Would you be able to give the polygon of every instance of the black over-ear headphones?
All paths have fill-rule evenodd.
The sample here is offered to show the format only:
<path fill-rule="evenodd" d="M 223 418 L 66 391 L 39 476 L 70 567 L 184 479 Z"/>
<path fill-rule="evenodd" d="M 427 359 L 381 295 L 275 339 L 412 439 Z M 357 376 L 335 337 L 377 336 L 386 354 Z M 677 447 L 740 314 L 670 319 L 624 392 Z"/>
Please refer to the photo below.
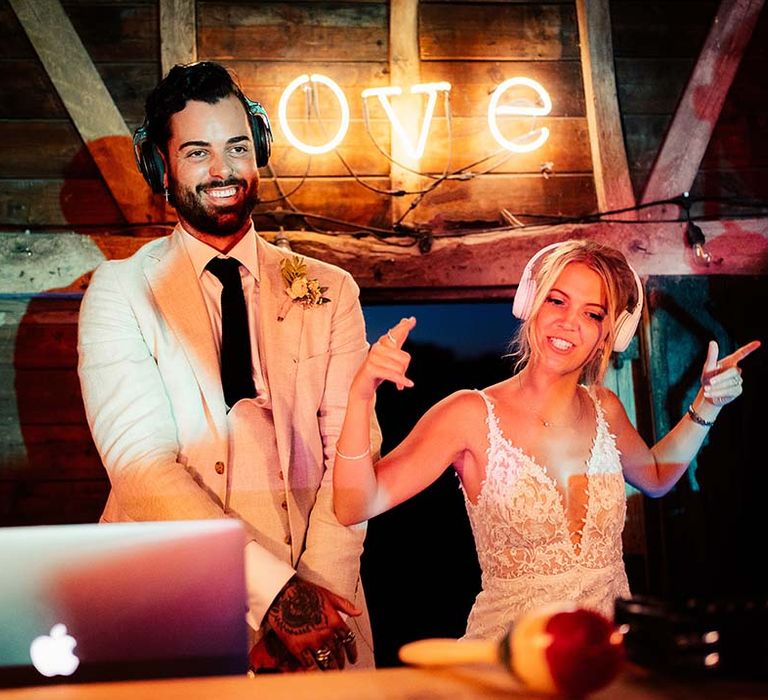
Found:
<path fill-rule="evenodd" d="M 154 193 L 160 193 L 164 192 L 165 163 L 159 148 L 149 137 L 146 120 L 135 132 L 133 139 L 134 154 L 138 168 Z M 262 105 L 243 96 L 244 102 L 253 138 L 257 167 L 264 167 L 268 162 L 270 156 L 273 137 L 268 115 Z"/>

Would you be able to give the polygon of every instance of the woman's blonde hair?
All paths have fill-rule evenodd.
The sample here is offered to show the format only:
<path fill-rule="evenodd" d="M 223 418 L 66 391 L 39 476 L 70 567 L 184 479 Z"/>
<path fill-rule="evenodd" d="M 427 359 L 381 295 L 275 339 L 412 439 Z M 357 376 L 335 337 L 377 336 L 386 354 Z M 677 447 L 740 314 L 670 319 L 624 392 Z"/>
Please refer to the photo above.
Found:
<path fill-rule="evenodd" d="M 587 385 L 601 383 L 608 366 L 616 334 L 616 321 L 622 312 L 633 310 L 638 302 L 638 293 L 634 275 L 623 254 L 614 248 L 588 240 L 571 240 L 563 243 L 542 256 L 535 264 L 532 277 L 536 289 L 529 317 L 522 323 L 511 344 L 512 354 L 517 357 L 515 372 L 526 366 L 540 346 L 535 331 L 535 319 L 559 276 L 568 264 L 578 262 L 586 265 L 598 274 L 605 292 L 607 312 L 606 316 L 607 330 L 604 345 L 597 350 L 584 366 L 579 381 Z"/>

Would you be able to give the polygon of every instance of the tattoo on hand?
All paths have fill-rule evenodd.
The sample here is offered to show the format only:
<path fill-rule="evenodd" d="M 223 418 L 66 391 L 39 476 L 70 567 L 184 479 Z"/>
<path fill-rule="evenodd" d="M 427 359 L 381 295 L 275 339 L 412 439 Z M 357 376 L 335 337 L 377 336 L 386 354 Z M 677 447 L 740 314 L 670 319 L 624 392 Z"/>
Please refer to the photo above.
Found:
<path fill-rule="evenodd" d="M 319 626 L 327 624 L 326 616 L 323 611 L 320 596 L 314 587 L 302 581 L 295 581 L 290 584 L 271 606 L 269 612 L 269 622 L 273 628 L 278 628 L 284 633 L 294 635 L 304 634 Z"/>

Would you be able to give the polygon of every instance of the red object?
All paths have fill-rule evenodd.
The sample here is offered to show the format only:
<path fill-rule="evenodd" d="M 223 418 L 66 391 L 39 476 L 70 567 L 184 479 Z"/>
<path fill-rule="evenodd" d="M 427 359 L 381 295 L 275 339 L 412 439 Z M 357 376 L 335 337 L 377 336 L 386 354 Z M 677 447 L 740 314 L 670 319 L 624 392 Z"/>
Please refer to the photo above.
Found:
<path fill-rule="evenodd" d="M 625 658 L 622 635 L 607 618 L 596 612 L 580 608 L 571 603 L 561 603 L 534 610 L 521 617 L 513 628 L 510 643 L 512 672 L 531 689 L 541 692 L 562 694 L 574 698 L 582 697 L 607 685 L 618 675 Z"/>
<path fill-rule="evenodd" d="M 551 642 L 544 652 L 555 684 L 561 692 L 570 696 L 581 697 L 608 685 L 618 674 L 624 660 L 624 648 L 621 642 L 621 636 L 607 619 L 597 613 L 583 609 L 579 609 L 569 612 L 563 612 L 551 615 L 544 629 L 551 637 Z"/>

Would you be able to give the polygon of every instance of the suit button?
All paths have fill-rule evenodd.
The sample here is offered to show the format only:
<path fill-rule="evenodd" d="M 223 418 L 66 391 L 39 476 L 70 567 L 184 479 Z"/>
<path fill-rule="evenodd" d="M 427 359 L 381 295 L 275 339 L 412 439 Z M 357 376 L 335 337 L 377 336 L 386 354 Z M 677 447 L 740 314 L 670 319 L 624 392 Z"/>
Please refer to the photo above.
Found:
<path fill-rule="evenodd" d="M 287 535 L 284 540 L 285 544 L 290 545 L 291 543 L 291 536 L 289 535 Z"/>
<path fill-rule="evenodd" d="M 288 506 L 286 501 L 283 501 L 281 504 L 282 509 L 287 511 L 288 510 Z"/>
<path fill-rule="evenodd" d="M 225 466 L 223 462 L 219 461 L 218 460 L 215 464 L 215 470 L 217 474 L 223 474 L 225 470 Z"/>
<path fill-rule="evenodd" d="M 280 480 L 284 480 L 284 476 L 281 470 L 279 473 L 279 478 Z"/>

